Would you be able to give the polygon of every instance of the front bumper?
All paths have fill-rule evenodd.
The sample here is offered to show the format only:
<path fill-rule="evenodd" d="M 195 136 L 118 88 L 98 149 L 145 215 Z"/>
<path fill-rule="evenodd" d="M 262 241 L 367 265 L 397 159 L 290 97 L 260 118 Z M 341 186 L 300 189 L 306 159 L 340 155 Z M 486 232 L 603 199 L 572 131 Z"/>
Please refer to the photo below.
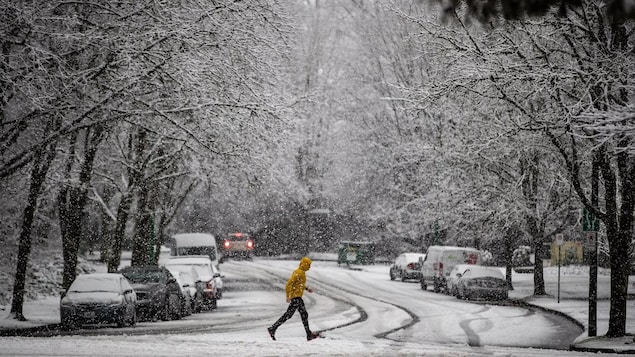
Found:
<path fill-rule="evenodd" d="M 80 326 L 86 324 L 118 324 L 125 320 L 126 317 L 127 305 L 93 305 L 83 304 L 81 305 L 63 305 L 60 309 L 62 324 L 69 325 L 75 325 Z"/>

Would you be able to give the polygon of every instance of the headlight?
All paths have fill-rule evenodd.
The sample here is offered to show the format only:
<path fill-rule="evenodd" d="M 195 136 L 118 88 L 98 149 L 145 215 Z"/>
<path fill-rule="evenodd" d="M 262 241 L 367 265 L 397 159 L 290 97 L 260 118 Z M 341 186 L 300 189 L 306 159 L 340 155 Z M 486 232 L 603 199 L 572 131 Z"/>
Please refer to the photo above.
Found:
<path fill-rule="evenodd" d="M 118 296 L 111 299 L 109 303 L 109 305 L 121 305 L 124 303 L 124 299 L 122 295 L 118 295 Z"/>

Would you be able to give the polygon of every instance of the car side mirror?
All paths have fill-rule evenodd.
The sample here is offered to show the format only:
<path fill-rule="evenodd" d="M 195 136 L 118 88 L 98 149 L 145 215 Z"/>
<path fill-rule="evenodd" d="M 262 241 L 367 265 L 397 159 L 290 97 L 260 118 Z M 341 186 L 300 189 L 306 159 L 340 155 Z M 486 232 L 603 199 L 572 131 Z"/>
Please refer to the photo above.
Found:
<path fill-rule="evenodd" d="M 214 273 L 213 276 L 214 278 L 221 277 L 221 274 L 219 273 Z"/>
<path fill-rule="evenodd" d="M 189 283 L 185 283 L 181 286 L 186 287 L 190 287 L 190 284 Z"/>
<path fill-rule="evenodd" d="M 176 281 L 177 280 L 173 277 L 171 277 L 168 279 L 168 283 L 175 283 Z"/>
<path fill-rule="evenodd" d="M 456 274 L 457 278 L 461 278 L 462 276 L 462 274 L 460 273 L 458 273 Z"/>
<path fill-rule="evenodd" d="M 124 294 L 130 294 L 134 291 L 132 289 L 128 289 L 124 291 Z"/>

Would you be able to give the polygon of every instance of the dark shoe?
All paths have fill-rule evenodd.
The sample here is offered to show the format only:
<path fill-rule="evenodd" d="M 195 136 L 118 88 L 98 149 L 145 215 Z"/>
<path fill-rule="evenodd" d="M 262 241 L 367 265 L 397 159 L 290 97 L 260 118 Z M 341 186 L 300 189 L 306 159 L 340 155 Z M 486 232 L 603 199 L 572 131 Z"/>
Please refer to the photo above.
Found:
<path fill-rule="evenodd" d="M 273 340 L 275 341 L 276 340 L 275 335 L 275 331 L 272 327 L 268 327 L 267 330 L 269 334 L 272 339 Z"/>
<path fill-rule="evenodd" d="M 320 334 L 315 332 L 311 332 L 308 336 L 307 334 L 307 341 L 311 341 L 312 340 L 320 337 Z"/>

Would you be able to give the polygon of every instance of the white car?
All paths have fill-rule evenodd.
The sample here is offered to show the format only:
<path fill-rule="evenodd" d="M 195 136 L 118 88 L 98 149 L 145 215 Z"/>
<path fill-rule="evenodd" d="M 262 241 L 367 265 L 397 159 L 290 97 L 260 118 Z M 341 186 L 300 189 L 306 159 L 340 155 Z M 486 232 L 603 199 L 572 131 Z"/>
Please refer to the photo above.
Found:
<path fill-rule="evenodd" d="M 446 291 L 449 295 L 456 296 L 457 294 L 457 284 L 460 277 L 464 274 L 466 270 L 473 266 L 469 264 L 457 264 L 451 271 L 447 279 L 446 283 L 447 287 L 446 286 Z"/>
<path fill-rule="evenodd" d="M 418 253 L 406 252 L 401 254 L 396 257 L 394 263 L 390 266 L 389 275 L 391 280 L 399 279 L 403 281 L 410 279 L 419 281 L 421 278 L 421 273 L 420 262 L 425 258 L 426 254 Z"/>
<path fill-rule="evenodd" d="M 504 275 L 498 268 L 475 265 L 471 265 L 461 276 L 456 283 L 457 298 L 474 299 L 504 300 L 508 298 L 508 285 Z"/>
<path fill-rule="evenodd" d="M 428 285 L 432 285 L 434 292 L 439 292 L 443 289 L 447 289 L 446 283 L 452 269 L 458 264 L 480 264 L 480 251 L 474 248 L 453 246 L 430 246 L 427 250 L 425 259 L 423 260 L 421 268 L 421 289 L 426 290 Z"/>
<path fill-rule="evenodd" d="M 217 301 L 222 294 L 223 283 L 222 282 L 222 276 L 212 261 L 208 256 L 173 256 L 165 263 L 165 267 L 170 270 L 175 270 L 181 272 L 190 272 L 193 268 L 198 275 L 197 283 L 203 283 L 203 292 L 204 306 L 210 309 L 216 309 Z"/>
<path fill-rule="evenodd" d="M 194 296 L 191 289 L 189 288 L 189 284 L 186 284 L 178 271 L 172 271 L 168 270 L 174 278 L 181 289 L 182 295 L 180 299 L 181 305 L 181 316 L 188 316 L 192 314 L 194 310 Z M 194 286 L 194 292 L 196 292 L 196 288 Z"/>

